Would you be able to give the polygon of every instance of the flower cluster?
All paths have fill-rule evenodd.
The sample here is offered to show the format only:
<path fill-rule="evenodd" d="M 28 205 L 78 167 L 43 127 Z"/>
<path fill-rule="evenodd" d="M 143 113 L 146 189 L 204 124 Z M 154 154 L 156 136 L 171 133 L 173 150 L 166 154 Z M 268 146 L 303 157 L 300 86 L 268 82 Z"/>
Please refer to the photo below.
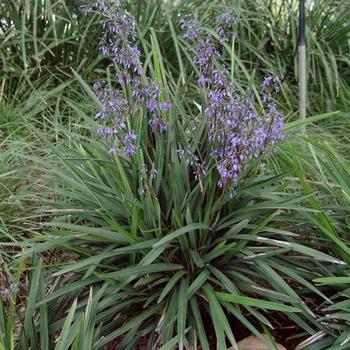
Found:
<path fill-rule="evenodd" d="M 141 165 L 140 172 L 141 178 L 142 180 L 146 180 L 148 178 L 152 180 L 155 179 L 158 173 L 158 171 L 152 166 L 150 170 L 148 168 L 146 164 L 142 163 Z"/>
<path fill-rule="evenodd" d="M 198 82 L 200 87 L 206 87 L 207 101 L 204 113 L 208 120 L 210 133 L 209 138 L 211 149 L 210 156 L 214 158 L 220 178 L 218 182 L 218 187 L 229 187 L 233 190 L 237 185 L 238 179 L 240 174 L 251 160 L 260 156 L 272 145 L 283 138 L 283 116 L 277 109 L 272 99 L 272 93 L 280 91 L 280 82 L 278 77 L 266 76 L 261 87 L 261 100 L 268 111 L 259 116 L 254 107 L 254 99 L 250 96 L 243 97 L 238 93 L 230 79 L 227 69 L 223 65 L 219 66 L 217 60 L 221 55 L 212 35 L 205 33 L 194 19 L 190 17 L 187 21 L 181 21 L 180 25 L 185 31 L 184 37 L 193 41 L 194 61 L 199 68 L 200 74 Z M 233 11 L 229 7 L 222 15 L 216 18 L 216 30 L 221 44 L 228 40 L 228 35 L 236 19 Z"/>
<path fill-rule="evenodd" d="M 178 151 L 177 149 L 177 154 L 182 158 L 188 162 L 191 166 L 194 166 L 198 164 L 199 163 L 199 159 L 193 152 L 188 149 L 179 149 Z"/>
<path fill-rule="evenodd" d="M 217 17 L 216 20 L 216 26 L 215 30 L 219 37 L 221 45 L 222 44 L 223 44 L 228 41 L 229 41 L 228 33 L 231 33 L 231 37 L 233 40 L 236 36 L 236 33 L 232 30 L 234 25 L 236 21 L 236 15 L 234 11 L 231 7 L 227 7 L 222 10 L 223 14 Z"/>
<path fill-rule="evenodd" d="M 10 301 L 12 294 L 18 293 L 19 289 L 14 283 L 11 283 L 9 287 L 7 288 L 0 288 L 0 293 L 1 299 L 5 302 L 6 302 Z"/>
<path fill-rule="evenodd" d="M 205 35 L 204 31 L 200 26 L 199 22 L 189 15 L 184 19 L 180 21 L 180 27 L 185 31 L 184 38 L 191 41 L 195 55 L 194 59 L 194 63 L 199 67 L 200 75 L 198 80 L 198 84 L 202 87 L 204 87 L 210 83 L 210 77 L 211 73 L 214 68 L 214 64 L 215 58 L 219 58 L 220 55 L 213 42 L 212 35 Z"/>
<path fill-rule="evenodd" d="M 140 52 L 136 44 L 136 26 L 131 16 L 127 12 L 123 10 L 119 1 L 111 0 L 97 0 L 83 7 L 85 13 L 92 11 L 96 11 L 104 16 L 101 24 L 104 30 L 104 34 L 100 41 L 100 49 L 103 54 L 107 56 L 113 56 L 115 63 L 122 66 L 124 69 L 133 71 L 142 74 L 142 67 L 140 59 Z"/>
<path fill-rule="evenodd" d="M 187 150 L 179 150 L 178 155 L 186 158 L 197 179 L 206 175 L 206 164 L 215 164 L 219 175 L 218 186 L 233 189 L 237 186 L 241 173 L 252 160 L 259 157 L 283 137 L 283 115 L 278 111 L 273 99 L 273 94 L 279 92 L 281 84 L 277 76 L 266 76 L 261 86 L 260 100 L 264 108 L 261 113 L 256 112 L 254 98 L 248 95 L 242 97 L 236 89 L 225 66 L 219 62 L 222 55 L 220 47 L 235 37 L 234 28 L 236 16 L 232 8 L 225 8 L 216 19 L 215 34 L 208 33 L 192 15 L 180 21 L 180 26 L 184 31 L 184 38 L 190 41 L 190 49 L 194 54 L 194 62 L 198 68 L 198 84 L 205 95 L 205 106 L 203 113 L 208 122 L 210 151 L 208 155 L 211 159 L 201 159 Z M 171 110 L 171 104 L 163 99 L 162 93 L 157 82 L 145 77 L 141 60 L 141 53 L 137 46 L 136 26 L 132 18 L 121 6 L 118 0 L 94 0 L 92 4 L 85 6 L 85 11 L 96 11 L 102 15 L 101 24 L 104 30 L 104 35 L 99 45 L 103 54 L 113 58 L 118 68 L 114 88 L 97 82 L 94 87 L 102 107 L 95 117 L 100 119 L 102 125 L 96 132 L 111 143 L 110 153 L 123 153 L 128 158 L 138 151 L 138 136 L 132 127 L 134 117 L 146 114 L 150 133 L 165 133 L 169 127 L 163 116 Z"/>
<path fill-rule="evenodd" d="M 266 150 L 268 146 L 277 142 L 282 136 L 283 122 L 283 118 L 282 114 L 278 112 L 274 104 L 269 104 L 268 113 L 262 116 L 257 113 L 253 107 L 253 100 L 249 97 L 242 98 L 236 91 L 229 79 L 228 73 L 224 70 L 214 70 L 212 82 L 208 91 L 208 104 L 205 112 L 210 124 L 210 138 L 213 146 L 212 153 L 216 160 L 217 164 L 217 168 L 221 178 L 219 182 L 220 187 L 229 183 L 236 184 L 241 171 L 253 158 L 257 158 Z"/>
<path fill-rule="evenodd" d="M 149 118 L 149 126 L 151 131 L 165 132 L 168 128 L 168 124 L 161 116 L 163 112 L 169 112 L 171 108 L 170 102 L 162 100 L 160 88 L 154 80 L 141 77 L 143 70 L 141 59 L 141 53 L 137 45 L 136 26 L 132 18 L 122 7 L 118 0 L 95 0 L 83 6 L 84 13 L 97 12 L 102 16 L 101 25 L 104 30 L 104 34 L 100 42 L 100 49 L 103 54 L 113 58 L 119 70 L 116 76 L 117 88 L 108 87 L 101 83 L 94 84 L 94 89 L 102 106 L 96 117 L 100 119 L 103 125 L 96 131 L 99 136 L 109 139 L 113 145 L 110 149 L 110 153 L 121 153 L 127 156 L 131 156 L 137 152 L 137 135 L 131 128 L 130 120 L 140 113 L 142 109 L 148 112 Z"/>
<path fill-rule="evenodd" d="M 160 117 L 156 116 L 151 119 L 150 120 L 149 124 L 152 130 L 157 130 L 160 132 L 165 132 L 168 128 L 168 124 Z"/>
<path fill-rule="evenodd" d="M 261 85 L 262 101 L 264 103 L 273 101 L 273 98 L 272 94 L 274 93 L 278 93 L 280 90 L 281 82 L 278 76 L 268 76 L 268 75 L 264 77 L 264 81 Z"/>
<path fill-rule="evenodd" d="M 157 177 L 158 173 L 158 171 L 154 168 L 153 164 L 150 170 L 145 163 L 142 163 L 140 167 L 140 179 L 142 180 L 143 184 L 143 185 L 139 187 L 138 192 L 141 196 L 145 194 L 148 187 L 147 181 L 149 180 L 153 180 Z"/>
<path fill-rule="evenodd" d="M 185 18 L 180 21 L 180 25 L 181 29 L 185 31 L 183 35 L 183 37 L 187 40 L 195 41 L 201 36 L 202 32 L 202 30 L 199 22 L 194 19 L 192 15 L 186 15 Z"/>
<path fill-rule="evenodd" d="M 205 161 L 201 161 L 193 152 L 188 149 L 180 149 L 176 151 L 180 158 L 181 158 L 186 162 L 187 162 L 191 169 L 194 176 L 195 180 L 200 180 L 206 175 L 207 171 L 206 165 Z"/>

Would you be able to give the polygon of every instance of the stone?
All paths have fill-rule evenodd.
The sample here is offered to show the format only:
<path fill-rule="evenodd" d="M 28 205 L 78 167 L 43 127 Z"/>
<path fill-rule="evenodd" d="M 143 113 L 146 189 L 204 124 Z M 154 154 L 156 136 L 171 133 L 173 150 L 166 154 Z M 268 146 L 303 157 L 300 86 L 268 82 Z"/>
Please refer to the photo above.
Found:
<path fill-rule="evenodd" d="M 273 348 L 272 347 L 267 345 L 261 340 L 257 337 L 252 335 L 238 342 L 237 345 L 239 350 L 273 350 Z M 287 350 L 285 347 L 280 344 L 276 344 L 278 350 Z M 233 350 L 233 348 L 228 349 Z"/>

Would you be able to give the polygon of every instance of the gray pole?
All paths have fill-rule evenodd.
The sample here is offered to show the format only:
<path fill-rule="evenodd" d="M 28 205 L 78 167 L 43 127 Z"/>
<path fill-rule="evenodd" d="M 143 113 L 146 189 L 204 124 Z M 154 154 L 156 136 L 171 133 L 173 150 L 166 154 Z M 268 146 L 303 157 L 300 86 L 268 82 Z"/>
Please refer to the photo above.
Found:
<path fill-rule="evenodd" d="M 307 93 L 306 65 L 306 58 L 305 35 L 305 0 L 300 0 L 299 5 L 299 25 L 298 42 L 299 64 L 299 114 L 301 119 L 307 118 L 306 117 Z"/>

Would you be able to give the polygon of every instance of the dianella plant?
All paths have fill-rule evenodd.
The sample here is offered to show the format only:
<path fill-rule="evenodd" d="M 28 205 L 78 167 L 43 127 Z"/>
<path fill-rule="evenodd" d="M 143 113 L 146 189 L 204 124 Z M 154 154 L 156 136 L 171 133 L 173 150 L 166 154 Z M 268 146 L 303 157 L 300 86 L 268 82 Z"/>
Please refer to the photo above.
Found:
<path fill-rule="evenodd" d="M 69 256 L 65 264 L 45 266 L 40 260 L 32 273 L 31 283 L 39 283 L 49 276 L 54 281 L 49 290 L 32 294 L 33 305 L 26 324 L 33 337 L 22 336 L 22 348 L 38 348 L 40 334 L 42 347 L 64 349 L 101 349 L 106 348 L 135 349 L 139 343 L 146 349 L 225 349 L 229 347 L 236 349 L 237 329 L 243 326 L 272 346 L 272 338 L 261 336 L 273 330 L 273 320 L 282 316 L 291 320 L 310 337 L 319 331 L 327 332 L 312 304 L 308 304 L 308 293 L 316 293 L 323 301 L 328 299 L 309 282 L 319 276 L 320 263 L 341 265 L 342 261 L 298 243 L 299 229 L 295 222 L 298 212 L 316 212 L 315 207 L 305 208 L 299 204 L 311 195 L 292 191 L 295 169 L 276 175 L 263 170 L 267 160 L 278 151 L 278 143 L 287 138 L 283 116 L 274 103 L 274 94 L 280 91 L 280 79 L 275 76 L 266 76 L 258 91 L 242 91 L 235 86 L 234 75 L 225 63 L 223 46 L 236 39 L 235 26 L 236 16 L 232 9 L 222 7 L 215 18 L 216 28 L 209 31 L 196 16 L 185 17 L 179 22 L 187 55 L 197 76 L 194 80 L 176 82 L 163 61 L 155 31 L 151 30 L 151 41 L 147 44 L 132 17 L 119 1 L 100 0 L 83 6 L 85 15 L 100 15 L 103 34 L 99 44 L 101 52 L 110 63 L 106 81 L 97 81 L 91 89 L 85 82 L 81 83 L 96 105 L 97 134 L 70 147 L 71 157 L 63 160 L 54 169 L 57 187 L 54 217 L 44 227 L 40 240 L 23 255 L 39 253 L 47 249 L 64 249 Z M 51 327 L 44 326 L 47 319 Z"/>

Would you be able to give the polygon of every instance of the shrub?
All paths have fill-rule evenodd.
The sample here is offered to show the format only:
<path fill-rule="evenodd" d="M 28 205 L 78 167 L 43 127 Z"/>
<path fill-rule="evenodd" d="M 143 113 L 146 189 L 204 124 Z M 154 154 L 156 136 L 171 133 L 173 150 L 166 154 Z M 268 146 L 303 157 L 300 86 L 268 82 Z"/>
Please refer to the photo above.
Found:
<path fill-rule="evenodd" d="M 50 327 L 50 333 L 63 329 L 57 346 L 78 348 L 83 341 L 85 348 L 100 348 L 115 341 L 120 348 L 132 349 L 141 340 L 147 339 L 148 349 L 160 346 L 164 349 L 179 347 L 210 349 L 210 329 L 214 329 L 215 343 L 219 349 L 226 349 L 226 341 L 236 347 L 234 324 L 238 322 L 260 337 L 261 329 L 272 329 L 271 316 L 266 310 L 285 313 L 288 318 L 311 334 L 324 327 L 317 321 L 317 316 L 304 301 L 311 290 L 326 299 L 309 281 L 316 276 L 319 267 L 315 260 L 342 264 L 338 260 L 296 242 L 297 230 L 290 212 L 311 210 L 297 205 L 306 198 L 289 191 L 291 171 L 275 176 L 261 171 L 265 158 L 271 156 L 272 146 L 282 138 L 283 119 L 273 102 L 271 92 L 278 90 L 279 79 L 267 76 L 261 87 L 262 96 L 255 101 L 251 95 L 243 96 L 233 87 L 229 71 L 220 60 L 220 48 L 215 35 L 208 32 L 192 19 L 181 24 L 188 39 L 197 39 L 197 45 L 193 46 L 199 77 L 199 87 L 190 86 L 203 101 L 189 106 L 186 97 L 165 70 L 155 33 L 151 37 L 151 53 L 144 52 L 145 63 L 137 46 L 136 29 L 130 16 L 120 7 L 105 7 L 110 2 L 98 2 L 86 9 L 110 15 L 101 20 L 106 33 L 99 45 L 105 54 L 109 55 L 116 65 L 116 81 L 95 84 L 98 97 L 83 83 L 87 91 L 99 105 L 97 116 L 102 121 L 97 138 L 77 145 L 76 153 L 54 170 L 57 184 L 56 219 L 45 225 L 52 228 L 41 239 L 48 241 L 32 248 L 30 252 L 62 248 L 70 254 L 65 264 L 52 268 L 53 286 L 46 296 L 40 295 L 38 307 L 45 305 L 56 318 Z M 229 39 L 226 24 L 230 24 L 234 16 L 217 18 L 219 43 Z M 40 277 L 40 268 L 34 272 L 33 280 Z M 85 339 L 81 334 L 84 330 L 90 329 Z M 65 305 L 72 305 L 67 317 Z M 91 319 L 82 315 L 85 309 Z"/>

